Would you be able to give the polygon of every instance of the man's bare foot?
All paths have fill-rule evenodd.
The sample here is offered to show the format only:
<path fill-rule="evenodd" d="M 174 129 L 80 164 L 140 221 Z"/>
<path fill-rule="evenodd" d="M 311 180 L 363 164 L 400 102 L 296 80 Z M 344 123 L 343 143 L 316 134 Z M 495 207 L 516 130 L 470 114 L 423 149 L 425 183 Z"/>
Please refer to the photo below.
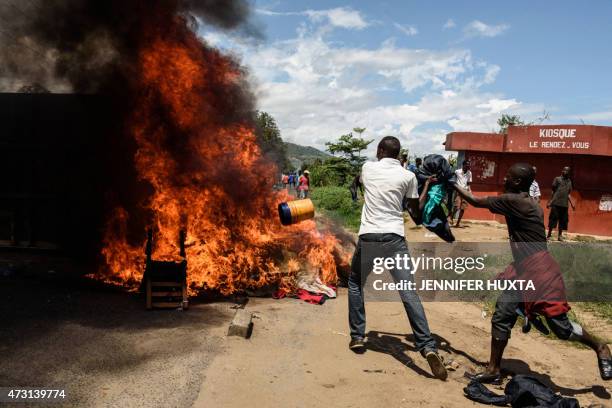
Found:
<path fill-rule="evenodd" d="M 603 358 L 612 358 L 612 354 L 607 344 L 601 344 L 598 348 L 596 352 L 598 357 Z"/>

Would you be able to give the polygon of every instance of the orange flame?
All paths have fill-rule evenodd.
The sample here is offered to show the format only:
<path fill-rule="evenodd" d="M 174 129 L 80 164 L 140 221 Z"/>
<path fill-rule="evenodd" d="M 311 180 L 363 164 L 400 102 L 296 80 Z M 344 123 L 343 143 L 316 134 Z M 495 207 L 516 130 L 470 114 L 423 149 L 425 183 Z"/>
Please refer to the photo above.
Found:
<path fill-rule="evenodd" d="M 181 18 L 174 20 L 174 35 L 153 34 L 153 40 L 140 50 L 135 78 L 137 95 L 137 109 L 132 113 L 128 128 L 138 147 L 135 157 L 135 164 L 139 177 L 153 187 L 153 193 L 141 209 L 151 215 L 151 223 L 155 231 L 154 259 L 177 260 L 179 253 L 178 239 L 180 230 L 185 230 L 189 285 L 192 290 L 213 289 L 227 295 L 239 290 L 274 284 L 284 287 L 291 286 L 291 279 L 300 269 L 311 271 L 325 283 L 335 283 L 337 278 L 334 251 L 339 241 L 332 235 L 319 233 L 313 220 L 287 227 L 281 227 L 276 210 L 277 203 L 290 199 L 287 193 L 271 191 L 276 168 L 263 158 L 253 129 L 249 124 L 218 117 L 216 105 L 225 88 L 244 87 L 244 75 L 239 66 L 230 58 L 200 42 L 192 31 L 186 29 Z M 102 253 L 108 267 L 103 279 L 134 287 L 142 277 L 144 264 L 145 230 L 140 245 L 130 245 L 127 238 L 128 212 L 122 208 L 117 208 L 108 222 Z"/>

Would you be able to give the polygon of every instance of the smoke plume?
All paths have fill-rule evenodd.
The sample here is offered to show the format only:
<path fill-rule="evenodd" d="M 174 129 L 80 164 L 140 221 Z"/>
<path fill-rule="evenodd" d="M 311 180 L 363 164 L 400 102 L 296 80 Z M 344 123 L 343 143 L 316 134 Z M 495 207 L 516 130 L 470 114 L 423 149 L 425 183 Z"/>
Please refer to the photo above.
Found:
<path fill-rule="evenodd" d="M 211 289 L 226 293 L 273 284 L 294 288 L 299 270 L 328 283 L 335 282 L 339 256 L 334 253 L 337 241 L 332 235 L 319 233 L 311 220 L 284 229 L 277 220 L 276 206 L 289 198 L 286 192 L 272 192 L 277 169 L 263 153 L 255 132 L 253 96 L 247 83 L 244 70 L 235 59 L 209 46 L 196 36 L 198 25 L 204 22 L 225 30 L 237 30 L 246 35 L 258 35 L 250 21 L 247 0 L 74 0 L 34 1 L 1 0 L 2 35 L 0 72 L 4 85 L 16 86 L 14 79 L 42 88 L 96 94 L 108 102 L 112 112 L 108 121 L 115 127 L 106 133 L 96 162 L 105 182 L 99 189 L 109 206 L 101 217 L 100 253 L 106 268 L 100 275 L 103 279 L 133 286 L 141 279 L 146 228 L 154 229 L 156 259 L 177 260 L 180 231 L 187 233 L 188 278 L 191 290 Z"/>
<path fill-rule="evenodd" d="M 121 89 L 125 80 L 134 71 L 130 65 L 134 63 L 138 50 L 143 48 L 153 38 L 153 34 L 169 27 L 167 21 L 175 19 L 183 20 L 186 28 L 196 31 L 200 21 L 227 30 L 238 30 L 252 36 L 261 35 L 249 20 L 250 8 L 246 0 L 158 0 L 152 1 L 130 0 L 23 0 L 0 0 L 0 91 L 14 91 L 21 85 L 37 84 L 53 92 L 108 93 Z"/>

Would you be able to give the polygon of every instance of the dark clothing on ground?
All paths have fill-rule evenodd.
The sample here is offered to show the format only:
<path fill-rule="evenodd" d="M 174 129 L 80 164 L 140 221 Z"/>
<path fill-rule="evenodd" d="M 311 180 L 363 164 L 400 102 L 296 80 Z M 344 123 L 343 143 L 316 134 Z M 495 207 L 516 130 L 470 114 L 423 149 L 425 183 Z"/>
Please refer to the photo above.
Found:
<path fill-rule="evenodd" d="M 507 193 L 496 196 L 490 196 L 487 200 L 487 207 L 491 212 L 505 216 L 510 238 L 510 244 L 515 262 L 519 262 L 533 254 L 540 251 L 547 250 L 546 235 L 543 219 L 543 211 L 538 203 L 530 198 L 527 192 L 519 193 Z"/>
<path fill-rule="evenodd" d="M 555 229 L 559 224 L 559 229 L 563 231 L 568 229 L 569 214 L 568 213 L 568 207 L 566 206 L 551 205 L 549 216 L 549 221 L 548 226 L 550 230 Z"/>
<path fill-rule="evenodd" d="M 553 195 L 550 202 L 550 206 L 568 207 L 569 197 L 573 187 L 572 182 L 570 178 L 564 178 L 563 176 L 559 176 L 554 179 L 552 187 Z"/>
<path fill-rule="evenodd" d="M 466 397 L 474 401 L 489 405 L 504 406 L 510 406 L 514 408 L 580 408 L 579 402 L 574 398 L 564 397 L 558 394 L 534 377 L 528 375 L 516 374 L 506 386 L 504 391 L 504 395 L 499 395 L 491 391 L 482 384 L 473 380 L 463 390 Z"/>
<path fill-rule="evenodd" d="M 371 271 L 372 261 L 370 251 L 364 251 L 364 245 L 370 248 L 376 246 L 376 256 L 393 257 L 397 254 L 409 254 L 407 245 L 404 237 L 391 233 L 367 233 L 359 236 L 359 240 L 352 260 L 350 277 L 348 283 L 349 323 L 352 338 L 365 338 L 366 320 L 363 289 L 366 279 Z M 409 322 L 414 334 L 416 347 L 423 352 L 430 351 L 436 351 L 436 344 L 430 332 L 424 310 L 418 295 L 414 290 L 399 291 Z M 413 276 L 409 269 L 400 269 L 392 268 L 390 272 L 395 282 L 406 281 L 413 281 Z M 371 267 L 362 272 L 362 263 Z"/>

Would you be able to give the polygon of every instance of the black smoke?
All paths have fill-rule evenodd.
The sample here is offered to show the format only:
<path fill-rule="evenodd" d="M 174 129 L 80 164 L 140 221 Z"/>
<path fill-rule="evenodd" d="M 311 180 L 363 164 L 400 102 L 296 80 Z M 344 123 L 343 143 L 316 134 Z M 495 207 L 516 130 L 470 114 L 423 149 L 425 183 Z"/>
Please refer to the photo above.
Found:
<path fill-rule="evenodd" d="M 135 242 L 142 241 L 142 233 L 151 220 L 150 215 L 142 209 L 152 193 L 151 185 L 141 179 L 133 163 L 138 146 L 126 128 L 143 95 L 151 90 L 142 89 L 134 79 L 139 73 L 138 54 L 156 39 L 173 37 L 178 41 L 192 37 L 202 23 L 245 36 L 256 37 L 261 35 L 250 20 L 251 12 L 247 0 L 0 0 L 0 92 L 40 92 L 85 94 L 98 98 L 91 113 L 96 118 L 91 130 L 82 125 L 83 121 L 69 116 L 75 111 L 66 111 L 61 119 L 67 129 L 78 129 L 78 139 L 87 141 L 90 155 L 66 164 L 73 174 L 79 174 L 79 183 L 91 183 L 96 187 L 84 189 L 81 195 L 64 204 L 69 207 L 88 208 L 86 224 L 75 218 L 78 211 L 67 211 L 75 217 L 72 223 L 82 228 L 72 236 L 78 236 L 88 254 L 97 253 L 103 232 L 110 213 L 116 207 L 125 208 L 130 215 L 130 238 Z M 197 182 L 185 176 L 201 170 L 201 157 L 195 157 L 185 142 L 186 138 L 169 118 L 167 108 L 159 99 L 155 125 L 166 130 L 165 139 L 161 142 L 177 164 L 176 183 L 201 183 L 198 187 L 204 188 L 213 184 L 226 188 L 239 185 L 234 181 L 243 179 L 244 175 L 232 171 L 232 165 L 215 179 L 211 177 Z M 243 82 L 229 87 L 219 79 L 211 78 L 206 83 L 215 100 L 210 105 L 210 115 L 215 121 L 254 123 L 254 98 L 248 85 Z M 203 55 L 214 56 L 218 53 L 202 42 Z M 53 105 L 53 95 L 41 100 L 40 107 Z M 65 144 L 70 139 L 58 131 L 54 139 Z M 244 194 L 245 189 L 236 187 L 232 196 Z M 243 70 L 235 60 L 228 58 L 238 72 Z M 71 188 L 72 193 L 80 187 L 76 185 Z"/>
<path fill-rule="evenodd" d="M 21 86 L 35 85 L 54 92 L 103 93 L 123 88 L 122 79 L 131 74 L 130 64 L 134 61 L 135 55 L 149 39 L 147 34 L 164 29 L 172 19 L 184 19 L 185 26 L 195 31 L 200 23 L 209 24 L 224 30 L 237 31 L 252 36 L 260 36 L 259 32 L 250 21 L 251 10 L 246 0 L 0 0 L 0 91 L 14 91 Z"/>

